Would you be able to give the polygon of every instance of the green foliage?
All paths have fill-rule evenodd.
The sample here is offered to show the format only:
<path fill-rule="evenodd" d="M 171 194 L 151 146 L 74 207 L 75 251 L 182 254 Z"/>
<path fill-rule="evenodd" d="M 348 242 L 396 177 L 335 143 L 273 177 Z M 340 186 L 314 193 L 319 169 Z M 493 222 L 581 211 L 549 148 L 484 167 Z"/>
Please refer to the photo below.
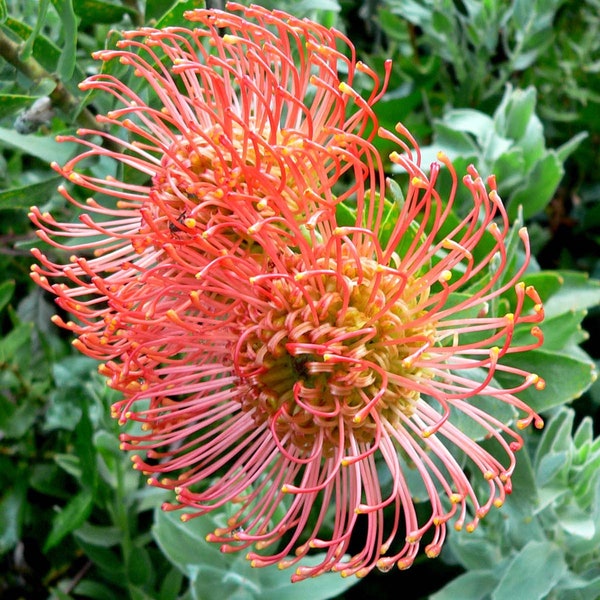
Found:
<path fill-rule="evenodd" d="M 459 589 L 461 599 L 470 600 L 489 598 L 500 600 L 523 597 L 533 600 L 552 599 L 568 600 L 597 598 L 600 593 L 600 573 L 598 569 L 598 550 L 600 539 L 600 438 L 594 437 L 592 420 L 586 416 L 573 431 L 575 411 L 561 406 L 553 412 L 542 435 L 535 439 L 529 438 L 529 452 L 521 456 L 513 482 L 518 493 L 517 503 L 511 498 L 500 512 L 489 514 L 471 536 L 451 536 L 449 547 L 453 558 L 468 570 L 432 596 L 430 600 L 448 600 L 455 597 Z"/>
<path fill-rule="evenodd" d="M 585 138 L 587 134 L 583 131 L 557 149 L 546 149 L 542 122 L 536 114 L 536 90 L 532 87 L 521 90 L 507 86 L 504 96 L 492 116 L 475 109 L 459 108 L 446 111 L 442 118 L 433 122 L 433 137 L 431 145 L 422 149 L 423 163 L 427 165 L 434 161 L 438 151 L 443 150 L 453 161 L 458 171 L 465 171 L 468 164 L 473 163 L 484 177 L 494 173 L 499 186 L 499 192 L 506 205 L 511 219 L 516 218 L 520 206 L 523 211 L 523 218 L 528 219 L 544 210 L 552 199 L 565 173 L 564 164 L 569 156 Z"/>
<path fill-rule="evenodd" d="M 526 391 L 521 397 L 542 412 L 548 423 L 542 433 L 528 433 L 513 480 L 514 492 L 501 510 L 492 510 L 472 534 L 451 531 L 443 557 L 405 572 L 374 573 L 360 583 L 330 575 L 291 586 L 288 571 L 251 569 L 241 554 L 223 554 L 203 537 L 224 514 L 217 513 L 181 524 L 176 513 L 158 512 L 164 493 L 148 486 L 119 447 L 118 428 L 108 415 L 113 398 L 92 361 L 73 352 L 68 338 L 49 322 L 56 307 L 29 281 L 29 248 L 37 242 L 26 215 L 31 204 L 66 211 L 50 161 L 66 162 L 75 148 L 55 142 L 55 135 L 94 125 L 93 112 L 108 110 L 107 99 L 80 92 L 78 82 L 101 67 L 121 76 L 120 64 L 99 67 L 89 53 L 114 43 L 119 30 L 145 25 L 182 26 L 184 11 L 202 6 L 201 0 L 43 0 L 39 2 L 0 0 L 0 35 L 17 49 L 14 57 L 0 44 L 0 361 L 0 596 L 70 600 L 82 599 L 185 600 L 229 598 L 395 598 L 418 568 L 417 593 L 432 600 L 462 599 L 594 600 L 600 596 L 600 485 L 600 388 L 595 384 L 600 309 L 600 225 L 600 109 L 600 0 L 351 0 L 258 2 L 341 28 L 357 46 L 359 56 L 381 74 L 384 59 L 394 59 L 389 91 L 375 109 L 381 125 L 391 130 L 402 120 L 423 144 L 423 163 L 427 166 L 442 148 L 454 161 L 461 176 L 470 162 L 485 176 L 494 173 L 515 229 L 528 225 L 535 257 L 524 283 L 536 285 L 546 312 L 544 348 L 514 358 L 513 366 L 534 371 L 547 382 L 544 392 Z M 17 131 L 16 124 L 38 99 L 49 96 L 54 108 L 30 131 Z M 382 237 L 398 213 L 401 189 L 391 180 Z M 491 314 L 507 311 L 515 300 L 506 293 Z M 523 259 L 515 234 L 510 259 L 513 266 Z M 91 166 L 100 178 L 108 174 L 105 163 Z M 529 339 L 529 330 L 516 330 L 516 342 Z M 389 143 L 377 142 L 385 162 Z M 340 207 L 340 224 L 353 216 Z M 515 384 L 507 375 L 498 374 L 499 383 Z M 450 229 L 459 217 L 451 213 L 446 224 Z"/>
<path fill-rule="evenodd" d="M 156 513 L 153 535 L 164 554 L 190 581 L 190 595 L 193 600 L 219 600 L 224 597 L 242 600 L 301 600 L 308 598 L 315 600 L 326 600 L 337 596 L 356 582 L 351 579 L 342 579 L 338 574 L 330 574 L 292 584 L 289 571 L 283 571 L 274 566 L 266 568 L 252 568 L 242 553 L 221 553 L 218 545 L 204 541 L 206 536 L 226 521 L 226 508 L 201 517 L 197 517 L 186 523 L 182 523 L 177 513 L 160 511 Z M 310 560 L 317 564 L 320 558 L 316 555 L 305 562 L 310 566 Z M 217 580 L 219 585 L 215 586 Z"/>
<path fill-rule="evenodd" d="M 403 57 L 425 65 L 425 77 L 435 70 L 444 98 L 454 98 L 457 105 L 467 106 L 477 104 L 498 95 L 514 75 L 532 66 L 554 41 L 553 23 L 559 9 L 568 0 L 513 0 L 509 2 L 470 0 L 459 3 L 449 0 L 387 0 L 382 3 L 380 15 L 381 26 L 391 39 L 403 45 L 410 41 L 413 56 Z M 416 27 L 419 35 L 413 35 Z M 410 68 L 401 63 L 401 67 Z"/>

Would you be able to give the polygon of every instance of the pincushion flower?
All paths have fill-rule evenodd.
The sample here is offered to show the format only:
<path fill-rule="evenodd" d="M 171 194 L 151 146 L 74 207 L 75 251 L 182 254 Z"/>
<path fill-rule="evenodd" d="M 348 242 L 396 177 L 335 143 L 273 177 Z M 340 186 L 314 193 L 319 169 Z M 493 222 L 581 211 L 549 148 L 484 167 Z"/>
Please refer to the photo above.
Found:
<path fill-rule="evenodd" d="M 227 552 L 247 548 L 253 566 L 297 566 L 293 581 L 331 571 L 364 576 L 372 569 L 409 568 L 422 545 L 430 558 L 439 555 L 449 523 L 471 531 L 488 511 L 504 503 L 522 439 L 516 429 L 543 422 L 517 395 L 531 385 L 541 390 L 545 382 L 505 358 L 540 346 L 543 309 L 536 290 L 522 282 L 531 256 L 526 229 L 512 230 L 492 176 L 486 184 L 472 166 L 461 182 L 446 155 L 423 168 L 418 144 L 401 124 L 395 133 L 379 129 L 372 107 L 386 87 L 370 70 L 356 61 L 353 47 L 340 33 L 276 12 L 230 4 L 227 11 L 201 10 L 188 14 L 202 28 L 128 31 L 118 49 L 100 51 L 97 58 L 130 64 L 145 82 L 137 93 L 112 75 L 92 75 L 81 87 L 111 93 L 123 106 L 98 119 L 128 134 L 85 131 L 66 139 L 84 144 L 88 150 L 56 169 L 75 185 L 76 193 L 60 187 L 64 197 L 82 210 L 78 223 L 61 222 L 33 207 L 31 215 L 41 238 L 57 249 L 50 256 L 36 249 L 32 279 L 56 296 L 58 305 L 74 319 L 53 321 L 76 334 L 75 347 L 102 362 L 100 371 L 123 397 L 111 409 L 121 423 L 139 423 L 121 435 L 122 446 L 151 484 L 175 491 L 165 510 L 185 508 L 184 520 L 230 505 L 228 523 L 208 537 Z M 147 176 L 147 184 L 96 176 L 83 160 L 107 158 Z M 403 171 L 404 194 L 386 176 L 383 161 L 372 143 L 377 134 L 398 147 L 388 158 Z M 370 77 L 374 91 L 366 100 L 351 87 L 356 73 Z M 301 559 L 314 549 L 323 551 L 319 565 L 307 567 Z M 448 194 L 440 195 L 442 171 L 453 181 Z M 459 187 L 471 200 L 454 211 Z M 82 191 L 102 194 L 102 200 L 79 201 Z M 416 510 L 416 494 L 430 511 Z M 510 258 L 520 244 L 521 261 Z"/>

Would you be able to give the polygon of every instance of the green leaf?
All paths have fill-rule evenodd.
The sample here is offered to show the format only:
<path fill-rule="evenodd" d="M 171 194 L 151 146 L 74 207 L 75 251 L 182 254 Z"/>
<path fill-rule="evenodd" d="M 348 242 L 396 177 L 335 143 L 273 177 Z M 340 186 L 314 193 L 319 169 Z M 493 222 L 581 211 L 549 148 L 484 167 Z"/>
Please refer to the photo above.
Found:
<path fill-rule="evenodd" d="M 223 598 L 247 598 L 251 600 L 304 600 L 308 597 L 312 600 L 323 600 L 337 596 L 345 589 L 356 583 L 356 579 L 345 579 L 336 574 L 326 574 L 304 582 L 291 584 L 290 579 L 292 572 L 279 570 L 276 566 L 253 569 L 242 553 L 221 553 L 218 544 L 207 542 L 204 538 L 218 526 L 219 512 L 214 512 L 183 523 L 176 512 L 168 512 L 157 510 L 152 533 L 160 548 L 168 559 L 192 580 L 193 598 L 205 600 L 219 600 Z M 323 558 L 320 554 L 303 559 L 303 564 L 312 565 L 316 564 Z M 219 587 L 215 588 L 214 581 L 220 581 Z"/>
<path fill-rule="evenodd" d="M 145 590 L 140 587 L 130 584 L 129 583 L 128 588 L 131 600 L 157 600 L 153 595 L 148 594 Z"/>
<path fill-rule="evenodd" d="M 91 490 L 83 490 L 69 501 L 67 505 L 54 517 L 51 530 L 44 545 L 44 553 L 54 547 L 67 535 L 79 527 L 87 518 L 90 515 L 93 505 L 94 498 Z"/>
<path fill-rule="evenodd" d="M 78 480 L 81 478 L 82 472 L 81 465 L 79 457 L 69 454 L 65 454 L 57 453 L 53 457 L 58 466 Z"/>
<path fill-rule="evenodd" d="M 295 9 L 303 13 L 309 13 L 317 10 L 325 12 L 339 12 L 341 9 L 338 0 L 303 0 L 294 4 Z M 319 18 L 319 23 L 324 24 L 323 20 Z M 327 17 L 327 14 L 322 14 L 319 16 Z"/>
<path fill-rule="evenodd" d="M 74 600 L 72 596 L 61 591 L 60 589 L 56 588 L 51 588 L 51 594 L 48 599 L 49 600 Z"/>
<path fill-rule="evenodd" d="M 563 516 L 567 520 L 569 526 L 575 527 L 574 532 L 566 536 L 562 531 L 559 535 L 564 538 L 565 554 L 595 563 L 597 551 L 600 546 L 600 500 L 600 480 L 596 479 L 596 485 L 594 489 L 590 494 L 589 500 L 585 508 L 580 507 L 573 498 L 570 504 L 580 516 L 574 519 L 570 513 L 564 514 L 561 509 L 557 510 L 557 519 L 561 520 L 559 527 L 569 530 L 562 521 Z M 586 517 L 590 520 L 585 532 L 581 527 Z"/>
<path fill-rule="evenodd" d="M 60 55 L 60 49 L 52 42 L 47 38 L 43 36 L 39 36 L 32 38 L 35 30 L 27 24 L 10 17 L 6 21 L 5 25 L 25 42 L 31 39 L 34 39 L 34 56 L 46 70 L 50 72 L 54 71 L 56 64 Z"/>
<path fill-rule="evenodd" d="M 444 122 L 435 122 L 434 127 L 435 137 L 434 160 L 439 150 L 443 150 L 452 160 L 457 156 L 461 156 L 465 158 L 474 158 L 479 156 L 481 151 L 474 139 L 468 133 L 454 129 Z M 424 158 L 422 163 L 426 164 L 430 161 L 426 158 L 429 154 L 427 148 L 423 148 L 422 153 Z"/>
<path fill-rule="evenodd" d="M 101 430 L 96 432 L 93 439 L 94 445 L 104 456 L 111 456 L 114 458 L 122 458 L 123 454 L 119 447 L 119 441 L 117 437 L 105 430 Z"/>
<path fill-rule="evenodd" d="M 15 209 L 23 209 L 28 210 L 32 205 L 46 203 L 49 197 L 53 194 L 63 177 L 57 176 L 38 183 L 23 186 L 0 192 L 0 210 Z"/>
<path fill-rule="evenodd" d="M 16 404 L 0 394 L 0 430 L 4 438 L 13 439 L 17 439 L 23 436 L 33 424 L 38 415 L 38 410 L 28 401 L 21 400 L 18 404 Z"/>
<path fill-rule="evenodd" d="M 44 415 L 44 432 L 48 432 L 59 429 L 71 431 L 75 429 L 81 418 L 82 414 L 82 409 L 73 402 L 73 389 L 59 389 L 51 390 L 48 407 Z"/>
<path fill-rule="evenodd" d="M 586 573 L 587 577 L 581 577 L 571 572 L 566 574 L 555 589 L 558 598 L 562 600 L 583 600 L 600 598 L 600 576 L 596 576 L 593 569 Z"/>
<path fill-rule="evenodd" d="M 562 473 L 564 478 L 567 474 L 568 469 L 567 454 L 566 452 L 556 452 L 542 457 L 536 471 L 536 479 L 539 485 L 543 487 L 547 486 L 555 482 L 556 478 Z"/>
<path fill-rule="evenodd" d="M 585 451 L 587 456 L 588 447 L 592 444 L 594 435 L 593 429 L 594 425 L 592 418 L 588 416 L 582 419 L 574 435 L 573 441 L 576 447 L 579 448 L 585 447 Z M 599 439 L 599 445 L 600 443 L 600 437 Z"/>
<path fill-rule="evenodd" d="M 339 226 L 356 226 L 356 211 L 343 203 L 338 203 L 336 206 L 336 221 Z"/>
<path fill-rule="evenodd" d="M 21 60 L 26 60 L 30 58 L 33 50 L 33 45 L 37 37 L 42 30 L 46 20 L 47 10 L 49 4 L 49 0 L 40 0 L 38 4 L 38 13 L 35 25 L 22 48 L 21 47 L 20 56 Z"/>
<path fill-rule="evenodd" d="M 512 529 L 516 529 L 520 535 L 529 535 L 530 533 L 527 528 L 534 530 L 539 526 L 531 517 L 532 513 L 537 507 L 539 501 L 538 496 L 539 486 L 536 480 L 534 469 L 529 453 L 524 448 L 517 456 L 517 464 L 511 479 L 513 486 L 512 492 L 503 508 L 506 508 L 510 515 L 514 515 L 514 520 L 512 524 Z M 532 539 L 534 535 L 530 535 L 528 539 Z"/>
<path fill-rule="evenodd" d="M 0 94 L 0 118 L 4 118 L 16 112 L 29 106 L 37 98 L 24 94 Z"/>
<path fill-rule="evenodd" d="M 33 324 L 29 322 L 25 322 L 18 325 L 4 337 L 0 339 L 0 362 L 10 362 L 21 347 L 30 341 Z"/>
<path fill-rule="evenodd" d="M 571 408 L 561 407 L 561 409 L 554 413 L 551 419 L 545 425 L 541 438 L 538 443 L 536 451 L 535 460 L 536 464 L 540 463 L 544 456 L 562 451 L 566 451 L 570 450 L 571 444 L 571 434 L 574 418 L 574 412 Z"/>
<path fill-rule="evenodd" d="M 563 164 L 555 152 L 548 152 L 545 157 L 536 163 L 533 169 L 529 174 L 523 186 L 519 187 L 511 196 L 508 201 L 507 211 L 510 219 L 516 218 L 519 206 L 523 207 L 523 218 L 528 219 L 544 209 L 550 201 L 564 173 Z"/>
<path fill-rule="evenodd" d="M 544 336 L 543 345 L 543 350 L 559 352 L 570 346 L 575 346 L 588 337 L 588 334 L 582 329 L 581 324 L 587 313 L 584 309 L 579 311 L 569 311 L 554 317 L 546 318 L 539 326 Z M 533 341 L 529 326 L 522 326 L 517 329 L 513 337 L 513 346 L 521 344 L 525 345 Z"/>
<path fill-rule="evenodd" d="M 15 287 L 15 282 L 11 280 L 7 280 L 0 283 L 0 311 L 2 311 L 10 301 L 14 293 Z"/>
<path fill-rule="evenodd" d="M 76 594 L 77 598 L 84 598 L 92 600 L 115 600 L 115 590 L 109 586 L 107 584 L 88 579 L 82 579 L 72 591 Z"/>
<path fill-rule="evenodd" d="M 209 565 L 204 566 L 197 576 L 192 577 L 190 588 L 193 600 L 218 600 L 225 598 L 232 600 L 262 600 L 260 584 L 257 580 L 259 575 L 242 556 L 237 555 L 230 557 L 228 569 L 211 569 Z M 214 587 L 215 580 L 219 582 L 218 590 Z"/>
<path fill-rule="evenodd" d="M 580 396 L 592 384 L 596 377 L 595 366 L 591 360 L 586 360 L 555 352 L 537 349 L 515 354 L 508 354 L 503 357 L 502 363 L 538 375 L 545 380 L 545 389 L 537 390 L 532 386 L 519 393 L 519 397 L 538 412 L 542 412 L 570 401 Z M 516 384 L 516 378 L 497 370 L 495 376 L 506 388 Z"/>
<path fill-rule="evenodd" d="M 496 397 L 480 394 L 464 402 L 472 405 L 503 423 L 509 423 L 515 420 L 517 413 L 512 405 L 499 401 Z M 449 421 L 459 430 L 471 439 L 479 441 L 485 439 L 490 433 L 481 425 L 464 411 L 460 410 L 453 410 Z M 454 371 L 457 377 L 462 377 L 482 384 L 486 379 L 487 373 L 486 369 L 475 368 L 459 370 Z M 488 384 L 495 387 L 501 387 L 493 378 Z M 434 407 L 440 406 L 433 398 L 428 402 Z"/>
<path fill-rule="evenodd" d="M 560 161 L 564 162 L 580 145 L 582 141 L 588 137 L 588 132 L 583 131 L 574 136 L 555 150 L 558 157 Z"/>
<path fill-rule="evenodd" d="M 23 514 L 23 510 L 26 505 L 26 498 L 27 486 L 25 480 L 16 483 L 15 487 L 4 491 L 4 495 L 0 502 L 0 557 L 15 546 L 21 537 Z"/>
<path fill-rule="evenodd" d="M 494 126 L 492 118 L 484 113 L 473 109 L 454 109 L 445 114 L 443 121 L 446 126 L 456 131 L 460 131 L 472 134 L 478 141 L 483 146 L 487 140 L 489 135 L 494 130 Z"/>
<path fill-rule="evenodd" d="M 38 463 L 31 469 L 29 479 L 29 484 L 32 489 L 40 493 L 50 497 L 64 498 L 70 495 L 68 489 L 65 485 L 65 475 L 56 464 L 48 463 Z"/>
<path fill-rule="evenodd" d="M 81 527 L 74 531 L 74 534 L 77 539 L 89 544 L 106 548 L 118 545 L 122 539 L 123 533 L 117 526 L 105 526 L 93 525 L 85 521 Z"/>
<path fill-rule="evenodd" d="M 538 161 L 542 160 L 546 156 L 547 152 L 544 134 L 544 128 L 539 118 L 535 116 L 530 119 L 525 134 L 517 145 L 522 149 L 525 163 L 525 172 L 528 173 L 534 168 Z"/>
<path fill-rule="evenodd" d="M 176 600 L 182 587 L 183 579 L 183 575 L 180 570 L 174 567 L 163 578 L 160 588 L 158 600 Z"/>
<path fill-rule="evenodd" d="M 556 514 L 560 528 L 568 535 L 585 540 L 591 540 L 596 533 L 598 526 L 593 517 L 588 511 L 581 508 L 574 502 L 568 504 L 556 507 Z"/>
<path fill-rule="evenodd" d="M 551 542 L 545 541 L 531 541 L 517 554 L 506 568 L 502 579 L 491 595 L 491 600 L 514 600 L 518 598 L 527 598 L 527 600 L 542 600 L 555 586 L 567 570 L 567 566 L 561 550 Z"/>
<path fill-rule="evenodd" d="M 84 383 L 88 380 L 91 373 L 96 371 L 97 361 L 89 357 L 80 355 L 69 355 L 52 365 L 52 374 L 55 385 L 58 389 L 63 389 L 67 388 L 71 390 L 78 388 L 82 388 Z"/>
<path fill-rule="evenodd" d="M 230 555 L 220 553 L 218 545 L 207 542 L 205 538 L 208 534 L 213 532 L 217 525 L 212 516 L 207 514 L 206 518 L 197 517 L 184 524 L 180 518 L 181 513 L 176 511 L 168 512 L 156 510 L 152 534 L 168 560 L 190 578 L 195 578 L 204 570 L 214 570 L 227 571 L 232 560 Z"/>
<path fill-rule="evenodd" d="M 50 318 L 56 313 L 56 306 L 46 297 L 44 291 L 38 286 L 33 287 L 20 301 L 17 308 L 17 314 L 20 321 L 31 323 L 37 331 L 45 333 L 53 332 L 51 334 L 56 334 L 56 329 Z"/>
<path fill-rule="evenodd" d="M 384 212 L 378 234 L 378 239 L 382 248 L 386 248 L 398 220 L 400 213 L 400 208 L 396 202 L 390 202 L 384 199 Z M 400 256 L 404 255 L 401 251 Z M 403 236 L 403 239 L 409 236 Z"/>
<path fill-rule="evenodd" d="M 451 551 L 452 555 L 465 570 L 470 571 L 482 572 L 494 568 L 498 562 L 498 550 L 493 543 L 482 543 L 482 536 L 486 535 L 480 531 L 474 536 L 466 536 L 462 534 L 450 536 Z"/>
<path fill-rule="evenodd" d="M 125 577 L 124 567 L 122 557 L 113 551 L 106 548 L 100 547 L 93 544 L 89 544 L 82 539 L 76 538 L 79 544 L 86 556 L 106 574 L 110 576 L 110 580 L 122 583 Z M 114 600 L 114 592 L 110 599 Z"/>
<path fill-rule="evenodd" d="M 393 199 L 392 201 L 388 200 L 384 198 L 384 205 L 382 221 L 378 233 L 378 239 L 380 244 L 383 249 L 387 249 L 391 236 L 395 231 L 400 217 L 404 200 L 400 186 L 392 180 L 388 179 L 387 184 Z M 411 221 L 408 225 L 393 250 L 401 257 L 406 256 L 415 239 L 419 236 L 419 224 L 415 221 Z M 425 236 L 422 234 L 420 239 L 423 240 Z"/>
<path fill-rule="evenodd" d="M 128 579 L 133 585 L 140 586 L 147 584 L 152 584 L 153 576 L 154 574 L 151 560 L 147 550 L 143 546 L 137 545 L 131 548 L 128 559 L 126 562 L 128 571 Z"/>
<path fill-rule="evenodd" d="M 499 133 L 513 140 L 518 141 L 525 135 L 530 120 L 534 114 L 537 94 L 535 87 L 530 86 L 524 90 L 519 89 L 513 90 L 509 87 L 507 92 L 504 97 L 494 116 L 494 120 Z"/>
<path fill-rule="evenodd" d="M 493 168 L 499 187 L 500 194 L 504 197 L 508 197 L 510 191 L 514 189 L 522 182 L 523 174 L 525 170 L 525 161 L 522 148 L 514 146 L 504 152 L 494 161 Z"/>
<path fill-rule="evenodd" d="M 95 447 L 90 442 L 93 436 L 93 430 L 89 414 L 87 410 L 83 410 L 81 414 L 80 420 L 76 428 L 75 447 L 76 456 L 79 458 L 81 471 L 80 483 L 84 486 L 92 490 L 96 488 L 98 477 L 98 472 Z"/>
<path fill-rule="evenodd" d="M 36 135 L 26 135 L 20 134 L 13 130 L 0 127 L 0 142 L 6 145 L 36 157 L 49 164 L 54 161 L 61 163 L 65 163 L 70 157 L 75 146 L 70 143 L 61 143 L 57 142 L 53 139 Z"/>
<path fill-rule="evenodd" d="M 429 597 L 430 600 L 461 600 L 484 600 L 489 597 L 490 591 L 496 586 L 498 581 L 496 576 L 490 571 L 484 570 L 479 571 L 475 570 L 462 574 L 455 578 L 441 590 Z"/>
<path fill-rule="evenodd" d="M 547 317 L 564 314 L 566 312 L 590 308 L 600 305 L 600 281 L 594 279 L 590 279 L 587 273 L 571 271 L 557 271 L 562 280 L 562 287 L 544 305 L 545 313 Z"/>
<path fill-rule="evenodd" d="M 261 588 L 260 594 L 255 596 L 256 600 L 307 600 L 325 600 L 338 597 L 344 591 L 357 583 L 356 578 L 343 578 L 337 573 L 326 573 L 314 578 L 291 584 L 290 578 L 291 570 L 281 570 L 274 566 L 265 568 L 257 569 Z M 302 558 L 302 564 L 310 567 L 318 564 L 324 558 L 322 553 Z"/>
<path fill-rule="evenodd" d="M 73 7 L 76 14 L 81 20 L 81 24 L 97 24 L 99 23 L 112 24 L 118 23 L 125 15 L 136 16 L 136 11 L 132 8 L 128 6 L 122 6 L 99 0 L 73 0 Z"/>
<path fill-rule="evenodd" d="M 205 4 L 204 0 L 178 0 L 171 5 L 171 6 L 160 18 L 156 24 L 156 28 L 161 29 L 161 28 L 177 26 L 189 27 L 191 22 L 184 18 L 184 13 L 191 10 L 205 8 Z"/>
<path fill-rule="evenodd" d="M 76 64 L 77 38 L 77 19 L 73 7 L 72 0 L 51 0 L 60 18 L 63 28 L 64 45 L 61 52 L 57 67 L 58 74 L 61 80 L 69 80 L 73 75 Z"/>
<path fill-rule="evenodd" d="M 541 271 L 539 272 L 526 274 L 523 279 L 526 286 L 533 285 L 538 293 L 543 303 L 545 303 L 555 294 L 560 290 L 564 282 L 564 279 L 559 272 L 553 271 Z"/>

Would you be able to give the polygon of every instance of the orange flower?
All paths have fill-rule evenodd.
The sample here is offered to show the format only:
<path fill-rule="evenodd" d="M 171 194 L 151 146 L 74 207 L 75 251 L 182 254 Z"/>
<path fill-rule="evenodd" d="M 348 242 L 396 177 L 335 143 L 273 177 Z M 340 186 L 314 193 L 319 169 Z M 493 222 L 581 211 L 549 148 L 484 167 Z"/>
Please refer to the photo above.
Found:
<path fill-rule="evenodd" d="M 120 422 L 138 421 L 142 431 L 122 434 L 122 448 L 135 451 L 133 465 L 148 474 L 150 484 L 174 490 L 177 498 L 164 509 L 189 508 L 184 520 L 231 503 L 234 507 L 226 526 L 208 536 L 227 552 L 255 546 L 248 554 L 253 565 L 298 565 L 294 581 L 329 571 L 365 576 L 372 568 L 409 567 L 424 540 L 427 556 L 438 556 L 446 534 L 446 522 L 472 530 L 491 507 L 503 504 L 523 439 L 510 427 L 514 414 L 521 413 L 518 428 L 542 421 L 516 394 L 529 386 L 544 387 L 540 377 L 502 363 L 503 356 L 540 346 L 543 311 L 537 291 L 520 282 L 530 259 L 526 229 L 518 231 L 524 255 L 519 268 L 511 268 L 507 254 L 509 222 L 492 177 L 486 186 L 473 167 L 462 181 L 472 200 L 459 220 L 453 211 L 458 182 L 452 163 L 442 153 L 427 173 L 421 168 L 418 145 L 400 124 L 396 134 L 378 129 L 372 106 L 386 88 L 369 69 L 356 61 L 352 45 L 338 32 L 276 12 L 230 4 L 230 13 L 204 9 L 188 15 L 204 28 L 128 31 L 118 50 L 97 52 L 98 58 L 130 64 L 143 82 L 136 93 L 113 75 L 93 75 L 81 87 L 112 93 L 123 105 L 98 120 L 124 129 L 128 136 L 86 131 L 123 148 L 116 151 L 87 138 L 64 137 L 89 149 L 57 170 L 79 187 L 104 196 L 82 203 L 63 187 L 62 195 L 83 210 L 78 223 L 61 223 L 33 207 L 31 217 L 43 240 L 72 254 L 66 265 L 36 250 L 32 276 L 75 321 L 54 320 L 77 334 L 76 348 L 103 361 L 100 371 L 124 397 L 112 407 Z M 409 175 L 403 198 L 386 178 L 382 161 L 371 142 L 377 134 L 398 146 L 389 158 Z M 100 177 L 81 163 L 85 158 L 108 159 L 147 178 Z M 417 474 L 430 511 L 424 521 L 416 512 L 411 472 Z M 351 87 L 358 72 L 371 78 L 374 90 L 366 101 Z M 444 167 L 454 182 L 448 198 L 438 195 L 438 175 Z M 313 548 L 324 549 L 323 561 L 315 567 L 301 566 L 302 558 Z M 512 297 L 512 309 L 499 315 L 495 305 Z M 487 483 L 488 494 L 480 498 L 476 477 Z M 498 380 L 515 382 L 502 388 Z"/>

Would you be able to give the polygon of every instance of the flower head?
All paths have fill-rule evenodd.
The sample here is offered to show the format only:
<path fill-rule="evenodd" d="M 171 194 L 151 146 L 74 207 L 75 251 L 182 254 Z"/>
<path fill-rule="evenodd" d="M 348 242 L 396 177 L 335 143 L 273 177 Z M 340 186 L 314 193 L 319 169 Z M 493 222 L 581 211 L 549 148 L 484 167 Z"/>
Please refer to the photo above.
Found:
<path fill-rule="evenodd" d="M 80 188 L 103 194 L 103 201 L 82 201 L 62 187 L 61 194 L 83 210 L 78 223 L 61 223 L 33 208 L 31 215 L 42 239 L 72 254 L 66 265 L 36 250 L 32 276 L 76 320 L 55 322 L 77 334 L 76 347 L 101 361 L 100 371 L 123 397 L 112 408 L 120 422 L 139 422 L 140 429 L 121 434 L 122 445 L 152 485 L 174 490 L 175 498 L 165 510 L 187 507 L 186 519 L 228 504 L 234 507 L 225 526 L 208 536 L 227 552 L 247 548 L 253 566 L 298 564 L 295 581 L 330 570 L 362 576 L 374 568 L 409 567 L 423 543 L 428 557 L 440 554 L 448 522 L 471 530 L 490 509 L 505 502 L 522 439 L 513 429 L 542 421 L 516 394 L 529 386 L 544 387 L 542 379 L 503 361 L 504 356 L 540 346 L 543 311 L 537 291 L 521 281 L 529 261 L 527 230 L 512 231 L 493 177 L 485 183 L 472 166 L 461 183 L 444 153 L 427 170 L 422 167 L 418 144 L 400 124 L 395 133 L 379 130 L 371 107 L 386 88 L 368 68 L 356 62 L 351 44 L 340 33 L 280 13 L 231 5 L 228 13 L 205 9 L 189 14 L 202 28 L 128 31 L 118 50 L 97 52 L 99 58 L 133 66 L 150 98 L 106 74 L 91 76 L 82 87 L 111 93 L 124 105 L 98 120 L 125 129 L 126 140 L 107 132 L 81 131 L 121 146 L 117 151 L 87 137 L 71 138 L 89 149 L 57 170 Z M 83 172 L 83 159 L 105 157 L 147 176 L 144 183 Z M 398 147 L 388 158 L 406 173 L 404 195 L 385 175 L 383 162 L 372 143 L 377 134 Z M 351 86 L 356 73 L 370 77 L 374 90 L 366 101 Z M 319 565 L 305 568 L 301 559 L 314 548 L 325 551 Z M 456 218 L 455 197 L 460 184 L 471 200 Z M 519 267 L 510 264 L 509 249 L 518 242 L 523 250 Z M 438 192 L 442 170 L 453 183 L 447 198 Z M 428 501 L 429 516 L 415 510 L 415 494 Z"/>

